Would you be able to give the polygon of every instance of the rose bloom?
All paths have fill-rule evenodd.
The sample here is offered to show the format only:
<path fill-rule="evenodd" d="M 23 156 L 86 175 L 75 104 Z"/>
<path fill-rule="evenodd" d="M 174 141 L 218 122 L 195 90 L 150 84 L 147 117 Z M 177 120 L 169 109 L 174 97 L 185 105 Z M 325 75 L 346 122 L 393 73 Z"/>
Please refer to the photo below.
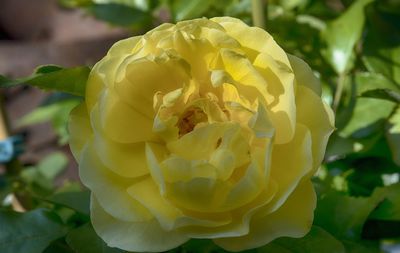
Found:
<path fill-rule="evenodd" d="M 85 101 L 72 111 L 70 121 L 71 149 L 79 165 L 81 181 L 91 190 L 91 218 L 94 229 L 108 245 L 130 251 L 164 251 L 177 247 L 192 238 L 208 238 L 227 251 L 238 251 L 262 246 L 279 237 L 303 237 L 310 229 L 316 204 L 316 195 L 310 179 L 320 165 L 323 158 L 328 138 L 334 128 L 332 111 L 321 99 L 320 84 L 307 64 L 294 56 L 286 54 L 266 31 L 248 26 L 238 19 L 223 17 L 208 19 L 199 19 L 170 24 L 164 24 L 144 34 L 117 42 L 103 59 L 93 67 L 87 83 Z"/>

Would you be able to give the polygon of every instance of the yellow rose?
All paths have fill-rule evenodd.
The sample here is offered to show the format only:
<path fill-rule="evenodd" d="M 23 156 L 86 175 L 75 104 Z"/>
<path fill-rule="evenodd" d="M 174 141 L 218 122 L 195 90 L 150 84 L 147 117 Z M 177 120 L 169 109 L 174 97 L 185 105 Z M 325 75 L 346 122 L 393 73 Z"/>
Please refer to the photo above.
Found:
<path fill-rule="evenodd" d="M 248 26 L 238 19 L 223 17 L 185 21 L 177 24 L 164 24 L 145 34 L 117 42 L 103 59 L 94 66 L 88 79 L 85 102 L 72 111 L 70 122 L 71 148 L 79 164 L 81 181 L 91 190 L 91 216 L 94 229 L 108 245 L 130 251 L 166 251 L 182 244 L 191 238 L 209 238 L 226 250 L 236 251 L 259 247 L 281 236 L 302 237 L 310 230 L 316 203 L 316 195 L 310 179 L 322 162 L 328 137 L 333 130 L 333 114 L 329 107 L 322 102 L 319 82 L 305 62 L 284 52 L 267 32 L 259 28 Z"/>

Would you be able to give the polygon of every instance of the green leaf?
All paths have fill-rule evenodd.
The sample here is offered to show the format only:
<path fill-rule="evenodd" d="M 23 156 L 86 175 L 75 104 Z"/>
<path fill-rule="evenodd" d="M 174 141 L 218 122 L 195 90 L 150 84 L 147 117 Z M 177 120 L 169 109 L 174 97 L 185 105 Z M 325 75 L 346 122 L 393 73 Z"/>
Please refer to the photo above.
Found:
<path fill-rule="evenodd" d="M 364 11 L 364 7 L 374 0 L 357 0 L 349 8 L 349 9 L 336 19 L 327 24 L 326 29 L 322 31 L 321 38 L 326 42 L 326 49 L 322 51 L 323 55 L 339 75 L 346 72 L 352 67 L 354 59 L 353 49 L 361 36 L 365 20 Z"/>
<path fill-rule="evenodd" d="M 18 126 L 25 126 L 50 121 L 54 130 L 57 134 L 59 138 L 58 140 L 60 145 L 63 145 L 67 143 L 69 138 L 69 134 L 67 128 L 67 123 L 69 119 L 69 115 L 72 109 L 77 106 L 80 102 L 79 100 L 74 98 L 75 99 L 68 99 L 53 103 L 37 107 L 31 112 L 23 116 L 17 123 Z"/>
<path fill-rule="evenodd" d="M 384 193 L 382 194 L 385 194 L 385 199 L 371 214 L 369 218 L 371 219 L 386 220 L 393 220 L 400 221 L 400 183 L 395 184 L 378 190 Z"/>
<path fill-rule="evenodd" d="M 396 103 L 400 103 L 400 87 L 396 85 L 393 81 L 378 73 L 364 72 L 366 73 L 357 73 L 355 78 L 357 87 L 357 96 L 376 98 L 388 100 Z"/>
<path fill-rule="evenodd" d="M 147 10 L 149 6 L 148 0 L 93 0 L 91 1 L 97 4 L 116 4 L 129 6 L 138 8 L 142 10 Z"/>
<path fill-rule="evenodd" d="M 93 3 L 92 0 L 58 0 L 58 1 L 62 6 L 71 8 L 76 7 L 82 7 L 89 6 Z"/>
<path fill-rule="evenodd" d="M 12 80 L 0 75 L 0 87 L 3 88 L 11 87 L 24 84 L 28 84 L 45 90 L 55 90 L 68 93 L 79 96 L 84 96 L 85 92 L 86 82 L 91 68 L 84 66 L 86 67 L 62 68 L 57 66 L 51 65 L 38 67 L 32 75 L 28 77 Z"/>
<path fill-rule="evenodd" d="M 100 237 L 98 237 L 91 225 L 88 223 L 76 229 L 71 230 L 67 235 L 66 240 L 69 246 L 77 253 L 94 253 L 92 252 L 101 253 L 120 253 L 125 252 L 119 249 L 108 247 Z"/>
<path fill-rule="evenodd" d="M 53 189 L 54 188 L 53 181 L 48 178 L 43 176 L 38 170 L 36 167 L 26 167 L 21 171 L 20 176 L 23 181 L 28 185 L 30 186 L 30 190 L 36 194 L 39 195 L 46 195 L 50 193 Z"/>
<path fill-rule="evenodd" d="M 366 92 L 373 90 L 391 90 L 399 92 L 400 91 L 400 87 L 394 83 L 394 82 L 382 75 L 378 73 L 368 72 L 362 72 L 360 73 L 356 73 L 355 77 L 357 88 L 357 96 L 361 96 Z"/>
<path fill-rule="evenodd" d="M 388 89 L 377 89 L 373 90 L 370 90 L 365 92 L 360 96 L 365 97 L 366 97 L 382 99 L 390 101 L 397 103 L 400 103 L 400 92 Z"/>
<path fill-rule="evenodd" d="M 148 13 L 133 7 L 121 4 L 111 3 L 106 4 L 95 4 L 89 7 L 88 6 L 88 11 L 97 18 L 118 26 L 133 26 L 139 24 L 148 24 L 151 20 L 151 15 Z"/>
<path fill-rule="evenodd" d="M 174 0 L 172 4 L 172 9 L 173 15 L 175 20 L 178 21 L 189 19 L 198 18 L 205 14 L 207 10 L 211 5 L 213 1 L 209 0 L 193 0 L 189 1 L 183 0 Z"/>
<path fill-rule="evenodd" d="M 383 200 L 384 196 L 381 191 L 376 191 L 369 197 L 353 197 L 340 194 L 336 192 L 332 192 L 324 196 L 318 201 L 315 215 L 314 224 L 323 228 L 339 239 L 348 239 L 355 240 L 360 239 L 363 226 L 368 217 L 378 204 Z"/>
<path fill-rule="evenodd" d="M 40 106 L 36 108 L 31 112 L 25 115 L 20 119 L 19 119 L 17 124 L 19 127 L 46 122 L 56 119 L 61 113 L 63 117 L 68 116 L 69 112 L 76 106 L 79 104 L 79 101 L 74 99 L 69 99 L 67 100 L 58 102 L 43 106 Z M 67 115 L 64 114 L 64 111 L 68 111 Z"/>
<path fill-rule="evenodd" d="M 24 213 L 16 213 L 18 212 L 0 210 L 0 222 L 1 226 L 0 233 L 0 252 L 5 253 L 40 253 L 54 240 L 63 236 L 67 233 L 67 228 L 56 221 L 56 217 L 52 217 L 52 213 L 43 209 L 38 209 Z"/>
<path fill-rule="evenodd" d="M 89 209 L 90 201 L 90 192 L 88 191 L 84 191 L 80 192 L 63 192 L 54 194 L 54 195 L 47 199 L 49 201 L 53 203 L 57 204 L 70 208 L 88 216 L 90 212 L 90 207 Z"/>
<path fill-rule="evenodd" d="M 321 228 L 317 226 L 313 226 L 310 231 L 305 237 L 301 238 L 280 238 L 275 240 L 271 243 L 257 250 L 257 252 L 262 253 L 276 252 L 299 253 L 313 253 L 317 252 L 332 253 L 346 253 L 345 249 L 341 242 L 334 237 L 330 234 Z"/>
<path fill-rule="evenodd" d="M 350 165 L 352 169 L 346 172 L 346 179 L 348 183 L 348 192 L 352 195 L 360 196 L 359 195 L 367 196 L 371 195 L 374 190 L 378 187 L 384 186 L 384 175 L 390 175 L 399 171 L 399 169 L 391 160 L 380 157 L 374 157 L 369 154 L 360 154 L 360 155 L 365 155 L 365 157 L 359 158 L 354 160 Z M 382 144 L 377 142 L 376 146 L 380 146 L 381 150 L 382 149 L 386 148 L 379 144 Z"/>
<path fill-rule="evenodd" d="M 325 159 L 328 161 L 333 161 L 344 157 L 348 154 L 352 153 L 356 151 L 355 146 L 355 141 L 350 138 L 344 138 L 338 135 L 335 131 L 331 136 L 328 142 L 328 145 L 326 150 Z"/>
<path fill-rule="evenodd" d="M 369 8 L 367 8 L 368 26 L 367 32 L 364 45 L 364 55 L 363 60 L 368 70 L 372 72 L 380 73 L 391 80 L 400 85 L 400 29 L 399 31 L 400 23 L 400 14 L 396 14 L 380 11 L 377 10 L 379 6 L 377 2 L 376 5 Z"/>
<path fill-rule="evenodd" d="M 389 118 L 385 132 L 385 136 L 388 142 L 392 155 L 393 160 L 399 167 L 400 165 L 400 107 L 399 105 L 393 115 Z"/>
<path fill-rule="evenodd" d="M 38 172 L 43 176 L 50 180 L 54 180 L 55 177 L 65 169 L 68 163 L 68 158 L 63 153 L 59 152 L 55 152 L 45 157 L 37 166 Z"/>
<path fill-rule="evenodd" d="M 350 120 L 340 134 L 344 137 L 347 137 L 353 134 L 357 131 L 365 130 L 363 134 L 364 135 L 370 134 L 370 131 L 375 131 L 380 130 L 373 126 L 371 129 L 366 129 L 371 125 L 379 123 L 379 121 L 388 118 L 396 104 L 386 100 L 377 99 L 373 98 L 365 98 L 361 97 L 356 100 L 356 104 L 354 109 Z"/>

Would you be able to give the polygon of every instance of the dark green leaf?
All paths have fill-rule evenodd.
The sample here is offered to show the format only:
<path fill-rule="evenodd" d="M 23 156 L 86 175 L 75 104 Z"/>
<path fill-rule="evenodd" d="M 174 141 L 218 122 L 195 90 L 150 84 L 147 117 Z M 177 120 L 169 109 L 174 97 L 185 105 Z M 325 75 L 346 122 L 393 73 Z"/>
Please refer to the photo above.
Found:
<path fill-rule="evenodd" d="M 92 6 L 90 6 L 88 10 L 97 18 L 118 26 L 132 26 L 140 24 L 144 24 L 151 21 L 151 15 L 148 13 L 130 6 L 125 5 L 121 4 L 110 3 L 108 4 L 95 4 Z"/>
<path fill-rule="evenodd" d="M 79 96 L 84 96 L 85 91 L 86 83 L 90 70 L 88 67 L 61 68 L 61 67 L 51 65 L 47 66 L 41 66 L 36 69 L 35 73 L 28 77 L 12 80 L 0 75 L 0 87 L 5 88 L 23 84 L 27 84 L 46 90 L 55 90 L 68 93 Z"/>
<path fill-rule="evenodd" d="M 212 2 L 211 0 L 193 0 L 189 1 L 183 0 L 175 0 L 172 4 L 172 10 L 174 17 L 175 20 L 178 21 L 189 19 L 202 17 L 205 13 L 207 9 L 211 6 Z"/>
<path fill-rule="evenodd" d="M 71 230 L 67 235 L 66 240 L 69 246 L 77 253 L 94 253 L 92 252 L 101 253 L 120 253 L 125 252 L 119 249 L 108 247 L 101 238 L 97 236 L 91 225 L 88 223 L 76 229 Z"/>
<path fill-rule="evenodd" d="M 364 55 L 363 59 L 365 64 L 369 71 L 383 74 L 386 77 L 400 85 L 400 14 L 393 14 L 386 12 L 381 12 L 376 10 L 378 3 L 376 3 L 375 9 L 373 5 L 367 10 L 368 18 L 368 27 L 364 45 Z"/>
<path fill-rule="evenodd" d="M 363 29 L 365 17 L 364 14 L 364 7 L 374 0 L 356 0 L 349 8 L 346 12 L 339 17 L 328 24 L 325 30 L 322 31 L 321 35 L 327 46 L 323 53 L 324 56 L 327 60 L 330 63 L 337 73 L 344 73 L 350 69 L 353 64 L 354 56 L 354 48 L 360 37 Z"/>
<path fill-rule="evenodd" d="M 363 238 L 371 240 L 377 240 L 389 238 L 400 238 L 400 220 L 391 220 L 373 219 L 373 218 L 368 220 L 364 226 L 363 231 Z"/>
<path fill-rule="evenodd" d="M 61 238 L 57 240 L 52 242 L 43 252 L 44 253 L 77 253 L 71 249 L 67 244 L 65 241 L 65 238 Z"/>
<path fill-rule="evenodd" d="M 191 239 L 180 247 L 173 251 L 174 253 L 187 252 L 191 252 L 212 253 L 217 252 L 221 253 L 228 252 L 221 248 L 216 245 L 212 240 L 206 239 Z"/>
<path fill-rule="evenodd" d="M 90 192 L 88 191 L 84 191 L 80 192 L 64 192 L 58 193 L 47 199 L 50 201 L 56 204 L 62 205 L 68 207 L 81 213 L 87 215 L 89 215 L 90 211 L 89 209 L 90 197 Z"/>
<path fill-rule="evenodd" d="M 305 237 L 301 238 L 280 238 L 275 240 L 271 243 L 257 250 L 257 252 L 262 253 L 276 252 L 299 253 L 313 253 L 317 252 L 332 253 L 345 253 L 345 249 L 341 242 L 327 232 L 321 228 L 317 226 L 313 226 L 311 230 Z M 281 251 L 277 251 L 282 249 L 285 249 Z"/>
<path fill-rule="evenodd" d="M 379 189 L 385 196 L 385 200 L 379 205 L 377 209 L 372 212 L 369 218 L 373 219 L 384 220 L 393 220 L 400 221 L 400 183 L 399 183 Z"/>
<path fill-rule="evenodd" d="M 352 153 L 356 151 L 355 146 L 355 141 L 350 138 L 344 138 L 338 135 L 335 131 L 330 138 L 327 147 L 325 156 L 327 161 L 333 161 L 338 159 L 343 158 L 348 154 Z"/>
<path fill-rule="evenodd" d="M 377 98 L 386 100 L 391 101 L 396 103 L 400 103 L 400 94 L 399 92 L 388 89 L 376 89 L 374 90 L 370 90 L 365 92 L 360 96 L 364 97 Z"/>
<path fill-rule="evenodd" d="M 0 222 L 1 226 L 0 233 L 0 252 L 5 253 L 40 253 L 54 240 L 63 236 L 67 233 L 67 228 L 56 221 L 56 217 L 52 217 L 52 214 L 48 211 L 41 209 L 36 210 L 24 213 L 19 213 L 11 211 L 0 211 Z"/>
<path fill-rule="evenodd" d="M 395 112 L 390 118 L 387 124 L 385 131 L 385 135 L 389 145 L 393 160 L 399 167 L 400 165 L 400 109 L 399 105 L 397 109 Z"/>
<path fill-rule="evenodd" d="M 374 157 L 369 154 L 361 154 L 366 156 L 361 158 L 356 159 L 350 163 L 352 169 L 346 173 L 346 179 L 348 183 L 348 190 L 351 195 L 358 196 L 367 196 L 371 195 L 375 188 L 380 187 L 384 185 L 384 175 L 389 175 L 398 172 L 399 168 L 390 160 L 380 157 Z M 381 143 L 377 143 L 376 146 L 377 146 Z"/>

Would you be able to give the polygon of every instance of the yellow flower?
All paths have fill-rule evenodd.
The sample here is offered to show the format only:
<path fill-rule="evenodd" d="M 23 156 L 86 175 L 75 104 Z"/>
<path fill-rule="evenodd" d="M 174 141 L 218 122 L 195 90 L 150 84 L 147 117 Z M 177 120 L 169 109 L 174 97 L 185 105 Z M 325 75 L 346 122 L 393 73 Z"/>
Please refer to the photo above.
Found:
<path fill-rule="evenodd" d="M 310 230 L 316 203 L 316 196 L 310 179 L 321 164 L 328 138 L 333 130 L 333 114 L 329 107 L 322 102 L 320 85 L 308 65 L 301 60 L 284 52 L 267 32 L 259 28 L 248 26 L 236 18 L 223 17 L 185 21 L 177 24 L 164 24 L 145 34 L 117 42 L 103 59 L 95 65 L 88 80 L 85 101 L 72 112 L 70 122 L 71 148 L 79 164 L 81 181 L 91 190 L 91 216 L 94 229 L 108 245 L 130 251 L 164 251 L 177 247 L 191 238 L 209 238 L 226 250 L 236 251 L 259 247 L 281 236 L 302 237 Z"/>

